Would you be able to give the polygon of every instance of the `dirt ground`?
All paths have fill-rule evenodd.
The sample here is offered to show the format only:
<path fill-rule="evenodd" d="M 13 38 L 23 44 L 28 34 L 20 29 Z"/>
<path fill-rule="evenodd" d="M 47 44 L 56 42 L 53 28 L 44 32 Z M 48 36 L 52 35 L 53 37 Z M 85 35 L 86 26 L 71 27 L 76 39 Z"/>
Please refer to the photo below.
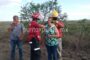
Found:
<path fill-rule="evenodd" d="M 6 30 L 8 26 L 7 26 L 7 23 L 6 26 L 3 26 L 3 25 L 1 26 L 0 24 L 0 60 L 10 60 L 10 44 L 9 44 L 9 34 L 7 33 L 7 30 Z M 63 49 L 63 60 L 90 60 L 90 49 L 87 49 L 87 51 L 83 51 L 83 50 L 82 51 L 81 50 L 80 51 L 75 51 L 76 50 L 68 49 L 68 48 L 65 48 Z M 24 53 L 24 60 L 30 60 L 30 48 L 28 44 L 23 44 L 23 53 Z M 41 50 L 41 60 L 47 60 L 47 52 L 46 52 L 46 49 L 44 45 Z M 16 60 L 20 60 L 18 59 L 19 57 L 18 56 L 19 54 L 18 54 L 18 49 L 16 48 Z M 0 23 L 1 24 L 1 23 Z M 3 26 L 3 27 L 2 26 Z"/>

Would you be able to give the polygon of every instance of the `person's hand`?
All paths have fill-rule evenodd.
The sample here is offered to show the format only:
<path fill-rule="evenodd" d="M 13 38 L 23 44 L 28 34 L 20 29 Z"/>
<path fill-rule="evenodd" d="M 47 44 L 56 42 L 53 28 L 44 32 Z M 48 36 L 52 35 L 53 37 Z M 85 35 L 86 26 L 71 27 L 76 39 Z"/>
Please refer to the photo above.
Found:
<path fill-rule="evenodd" d="M 11 23 L 8 29 L 8 32 L 11 32 L 12 31 L 14 27 L 14 23 Z"/>
<path fill-rule="evenodd" d="M 24 38 L 20 37 L 19 36 L 19 40 L 22 40 Z"/>
<path fill-rule="evenodd" d="M 52 38 L 52 35 L 48 35 L 49 38 Z"/>
<path fill-rule="evenodd" d="M 57 24 L 59 21 L 56 21 Z"/>
<path fill-rule="evenodd" d="M 20 35 L 19 38 L 19 40 L 22 40 L 23 39 L 23 35 Z"/>

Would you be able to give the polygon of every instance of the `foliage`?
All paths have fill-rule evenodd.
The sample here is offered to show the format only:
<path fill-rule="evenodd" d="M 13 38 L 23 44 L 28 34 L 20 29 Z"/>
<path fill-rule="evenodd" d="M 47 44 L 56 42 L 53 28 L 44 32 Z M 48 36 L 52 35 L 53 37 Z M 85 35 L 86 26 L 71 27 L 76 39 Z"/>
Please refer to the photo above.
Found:
<path fill-rule="evenodd" d="M 64 48 L 70 48 L 76 50 L 85 49 L 90 48 L 90 44 L 89 46 L 90 42 L 89 39 L 90 41 L 89 35 L 90 37 L 89 31 L 90 33 L 90 24 L 89 23 L 90 21 L 83 19 L 79 21 L 70 21 L 72 22 L 68 21 L 67 22 L 68 32 L 64 32 L 63 43 Z"/>
<path fill-rule="evenodd" d="M 47 14 L 54 8 L 57 10 L 58 10 L 59 14 L 61 10 L 60 7 L 62 6 L 58 6 L 57 1 L 53 2 L 54 1 L 48 1 L 46 2 L 45 2 L 41 4 L 36 4 L 32 2 L 28 3 L 21 7 L 21 13 L 20 11 L 21 17 L 21 19 L 24 20 L 29 20 L 33 12 L 40 12 L 44 15 L 44 19 L 45 19 Z"/>

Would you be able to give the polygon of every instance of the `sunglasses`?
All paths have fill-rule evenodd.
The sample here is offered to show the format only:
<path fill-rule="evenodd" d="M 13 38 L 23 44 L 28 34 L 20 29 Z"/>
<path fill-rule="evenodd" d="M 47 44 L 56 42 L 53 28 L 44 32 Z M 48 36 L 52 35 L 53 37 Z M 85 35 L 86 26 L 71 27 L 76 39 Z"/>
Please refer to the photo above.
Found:
<path fill-rule="evenodd" d="M 56 17 L 52 17 L 52 20 L 58 20 L 58 18 Z"/>

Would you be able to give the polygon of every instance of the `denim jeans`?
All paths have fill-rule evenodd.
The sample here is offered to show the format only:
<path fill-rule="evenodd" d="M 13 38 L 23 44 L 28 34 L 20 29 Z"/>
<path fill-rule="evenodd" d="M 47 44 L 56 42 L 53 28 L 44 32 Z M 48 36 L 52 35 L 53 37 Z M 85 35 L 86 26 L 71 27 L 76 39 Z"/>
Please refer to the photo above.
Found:
<path fill-rule="evenodd" d="M 46 45 L 48 56 L 48 60 L 58 60 L 57 53 L 57 48 L 58 46 L 57 45 L 53 46 L 48 46 Z"/>
<path fill-rule="evenodd" d="M 18 38 L 18 40 L 12 40 L 10 41 L 11 49 L 11 60 L 15 60 L 15 51 L 16 45 L 18 47 L 19 51 L 19 60 L 23 60 L 23 53 L 22 44 L 22 40 L 21 42 Z"/>
<path fill-rule="evenodd" d="M 40 49 L 36 50 L 34 49 L 39 48 L 40 48 L 40 44 L 39 44 L 38 40 L 37 40 L 34 38 L 31 40 L 32 44 L 30 44 L 31 49 L 30 53 L 31 52 L 30 56 L 31 54 L 30 59 L 31 60 L 40 60 L 41 54 L 41 50 Z"/>

